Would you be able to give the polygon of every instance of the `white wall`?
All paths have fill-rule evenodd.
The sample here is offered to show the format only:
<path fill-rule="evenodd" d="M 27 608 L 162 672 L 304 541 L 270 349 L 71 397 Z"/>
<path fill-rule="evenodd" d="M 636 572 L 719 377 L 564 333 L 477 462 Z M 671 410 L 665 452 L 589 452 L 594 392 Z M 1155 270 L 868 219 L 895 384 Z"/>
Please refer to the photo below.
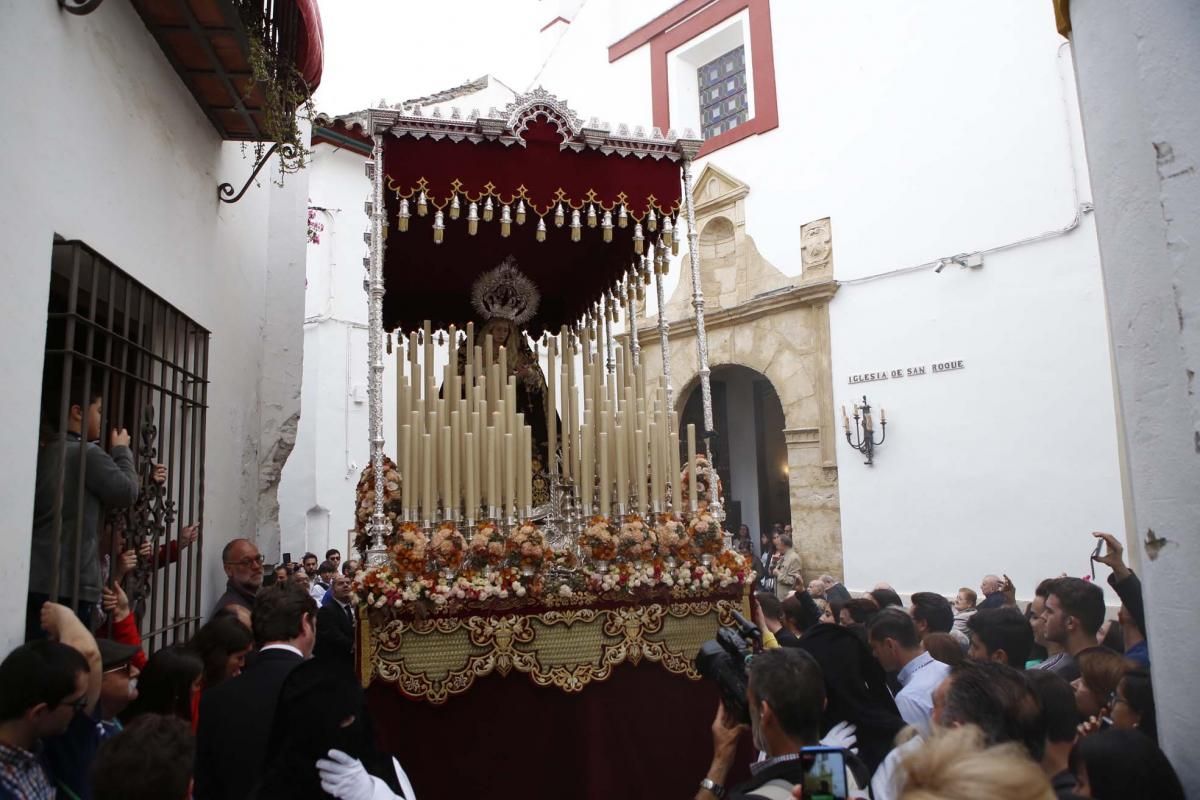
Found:
<path fill-rule="evenodd" d="M 6 243 L 0 255 L 6 290 L 0 297 L 0 331 L 7 342 L 0 350 L 0 367 L 8 388 L 0 399 L 0 448 L 6 455 L 0 486 L 0 500 L 17 532 L 0 542 L 0 579 L 8 590 L 0 600 L 0 647 L 6 651 L 21 639 L 29 554 L 28 522 L 31 517 L 51 245 L 54 234 L 83 240 L 211 332 L 206 454 L 205 587 L 209 598 L 224 581 L 217 554 L 227 539 L 256 532 L 261 453 L 273 449 L 276 428 L 296 410 L 286 387 L 288 363 L 298 365 L 299 352 L 282 353 L 275 338 L 286 325 L 289 303 L 297 309 L 290 337 L 299 341 L 298 293 L 303 291 L 299 272 L 288 285 L 280 273 L 297 252 L 282 245 L 287 220 L 272 219 L 273 240 L 267 237 L 269 206 L 304 197 L 304 176 L 291 176 L 285 189 L 254 188 L 236 206 L 220 206 L 215 195 L 221 181 L 240 184 L 252 167 L 235 144 L 223 144 L 129 4 L 108 2 L 87 18 L 60 13 L 55 3 L 6 4 L 0 47 L 10 68 L 0 70 L 0 103 L 13 122 L 0 163 Z M 278 359 L 273 381 L 260 387 L 264 358 Z M 302 243 L 303 217 L 295 219 L 295 233 Z M 278 408 L 261 416 L 260 401 Z M 269 269 L 273 296 L 267 298 Z"/>
<path fill-rule="evenodd" d="M 1200 729 L 1200 696 L 1193 673 L 1200 657 L 1193 589 L 1200 562 L 1197 522 L 1200 517 L 1200 405 L 1192 384 L 1200 363 L 1200 256 L 1194 244 L 1200 240 L 1200 47 L 1200 8 L 1189 0 L 1150 0 L 1141 3 L 1072 3 L 1072 37 L 1093 187 L 1123 419 L 1129 483 L 1136 520 L 1136 537 L 1129 547 L 1144 581 L 1160 740 L 1191 797 L 1200 795 L 1200 761 L 1196 758 Z M 1168 542 L 1153 550 L 1142 544 L 1150 535 Z"/>
<path fill-rule="evenodd" d="M 763 256 L 787 275 L 800 274 L 800 223 L 832 216 L 835 277 L 844 284 L 830 306 L 835 407 L 852 402 L 849 374 L 964 358 L 966 371 L 865 385 L 869 398 L 889 411 L 889 438 L 871 469 L 843 442 L 837 447 L 847 585 L 857 590 L 887 579 L 902 591 L 935 590 L 950 593 L 992 571 L 1008 572 L 1023 597 L 1046 575 L 1087 572 L 1091 530 L 1124 531 L 1111 376 L 1094 224 L 1088 216 L 1069 234 L 987 256 L 982 270 L 926 271 L 858 283 L 851 282 L 960 253 L 997 247 L 1068 226 L 1089 194 L 1068 58 L 1055 31 L 1051 4 L 885 3 L 866 4 L 776 3 L 770 5 L 780 128 L 730 145 L 712 155 L 713 162 L 748 184 L 746 227 Z M 649 123 L 649 46 L 609 65 L 606 47 L 671 4 L 629 5 L 584 6 L 539 78 L 585 116 Z M 673 267 L 668 294 L 681 272 Z"/>

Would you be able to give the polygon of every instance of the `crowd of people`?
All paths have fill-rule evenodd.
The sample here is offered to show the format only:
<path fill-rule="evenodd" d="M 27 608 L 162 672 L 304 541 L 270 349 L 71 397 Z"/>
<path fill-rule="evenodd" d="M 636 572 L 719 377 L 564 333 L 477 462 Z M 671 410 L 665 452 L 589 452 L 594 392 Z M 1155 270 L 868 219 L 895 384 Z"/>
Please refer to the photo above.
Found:
<path fill-rule="evenodd" d="M 1109 533 L 1092 534 L 1104 543 L 1093 558 L 1111 570 L 1108 580 L 1122 602 L 1115 620 L 1107 620 L 1104 592 L 1089 579 L 1062 575 L 1042 581 L 1024 609 L 1016 601 L 1016 588 L 1007 576 L 985 575 L 978 590 L 960 587 L 953 600 L 934 592 L 914 592 L 907 603 L 885 582 L 855 598 L 833 576 L 821 576 L 795 590 L 791 537 L 780 529 L 764 537 L 754 604 L 761 649 L 747 667 L 751 725 L 736 725 L 722 705 L 712 726 L 714 755 L 696 799 L 846 796 L 910 800 L 992 797 L 1051 798 L 1185 797 L 1171 763 L 1159 748 L 1140 581 L 1124 562 L 1122 545 Z M 845 794 L 803 789 L 811 754 L 821 747 L 845 748 Z M 731 789 L 723 785 L 733 769 L 738 740 L 748 731 L 761 754 L 749 780 Z"/>
<path fill-rule="evenodd" d="M 131 504 L 140 490 L 125 430 L 112 431 L 109 453 L 99 447 L 99 397 L 86 409 L 71 405 L 65 442 L 42 449 L 24 644 L 0 661 L 0 799 L 238 800 L 260 798 L 415 799 L 413 788 L 395 758 L 377 749 L 353 661 L 358 621 L 350 585 L 360 565 L 334 549 L 267 568 L 254 542 L 235 538 L 220 551 L 227 589 L 191 639 L 145 654 L 137 608 L 124 591 L 122 575 L 139 565 L 169 563 L 199 535 L 194 525 L 169 548 L 121 549 L 105 539 L 101 509 Z M 803 795 L 802 779 L 818 744 L 845 756 L 845 795 L 878 800 L 987 797 L 1183 798 L 1178 778 L 1158 746 L 1142 590 L 1115 537 L 1104 533 L 1093 560 L 1110 568 L 1109 582 L 1122 602 L 1115 619 L 1107 619 L 1104 592 L 1090 580 L 1063 575 L 1042 581 L 1023 610 L 1008 576 L 986 575 L 977 591 L 964 586 L 950 599 L 936 592 L 915 592 L 906 602 L 886 583 L 856 597 L 831 574 L 805 581 L 790 526 L 778 526 L 760 540 L 754 603 L 761 651 L 748 665 L 749 726 L 737 725 L 721 706 L 712 727 L 714 756 L 697 798 L 833 797 L 828 786 Z M 726 791 L 742 735 L 748 728 L 761 755 L 748 782 Z M 63 502 L 54 501 L 54 478 L 86 473 L 86 492 L 68 481 Z M 76 579 L 79 588 L 70 606 L 50 601 L 54 587 Z M 750 531 L 742 525 L 736 546 L 751 552 Z M 156 466 L 147 479 L 162 484 L 167 471 Z"/>

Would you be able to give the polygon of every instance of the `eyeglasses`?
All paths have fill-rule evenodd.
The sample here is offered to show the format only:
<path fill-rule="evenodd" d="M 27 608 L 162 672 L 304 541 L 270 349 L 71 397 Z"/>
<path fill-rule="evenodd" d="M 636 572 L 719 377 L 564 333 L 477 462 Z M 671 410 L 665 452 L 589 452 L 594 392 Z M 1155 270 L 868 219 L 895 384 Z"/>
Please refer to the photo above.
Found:
<path fill-rule="evenodd" d="M 125 662 L 124 664 L 104 670 L 102 674 L 114 674 L 123 672 L 128 675 L 130 672 L 132 666 L 131 662 Z"/>
<path fill-rule="evenodd" d="M 252 557 L 248 557 L 235 561 L 224 561 L 225 565 L 230 566 L 238 566 L 248 568 L 255 566 L 261 566 L 264 564 L 265 560 L 263 555 L 260 554 Z"/>
<path fill-rule="evenodd" d="M 1107 706 L 1110 712 L 1114 709 L 1117 703 L 1122 703 L 1127 702 L 1115 691 L 1110 694 L 1108 699 Z"/>

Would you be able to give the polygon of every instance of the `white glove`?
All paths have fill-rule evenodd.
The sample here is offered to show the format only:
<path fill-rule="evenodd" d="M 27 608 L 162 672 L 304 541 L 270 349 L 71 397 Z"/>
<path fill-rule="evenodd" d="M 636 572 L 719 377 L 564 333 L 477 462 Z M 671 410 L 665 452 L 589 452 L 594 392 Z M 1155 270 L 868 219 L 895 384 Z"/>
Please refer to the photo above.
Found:
<path fill-rule="evenodd" d="M 328 758 L 319 759 L 316 763 L 322 790 L 340 800 L 372 800 L 374 792 L 374 782 L 360 761 L 339 750 L 332 749 L 327 752 Z"/>
<path fill-rule="evenodd" d="M 843 721 L 832 727 L 825 737 L 820 740 L 821 745 L 849 750 L 853 754 L 858 754 L 856 731 L 856 725 Z"/>

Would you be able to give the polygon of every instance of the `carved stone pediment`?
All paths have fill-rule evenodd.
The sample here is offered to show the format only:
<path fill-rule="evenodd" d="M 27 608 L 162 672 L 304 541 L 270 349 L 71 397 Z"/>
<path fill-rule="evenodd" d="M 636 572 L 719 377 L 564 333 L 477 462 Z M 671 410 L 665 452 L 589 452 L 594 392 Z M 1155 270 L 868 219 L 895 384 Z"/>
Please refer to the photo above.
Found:
<path fill-rule="evenodd" d="M 702 217 L 710 213 L 715 209 L 729 206 L 743 199 L 749 193 L 749 186 L 718 167 L 709 162 L 702 171 L 693 188 L 693 198 L 697 216 Z"/>

